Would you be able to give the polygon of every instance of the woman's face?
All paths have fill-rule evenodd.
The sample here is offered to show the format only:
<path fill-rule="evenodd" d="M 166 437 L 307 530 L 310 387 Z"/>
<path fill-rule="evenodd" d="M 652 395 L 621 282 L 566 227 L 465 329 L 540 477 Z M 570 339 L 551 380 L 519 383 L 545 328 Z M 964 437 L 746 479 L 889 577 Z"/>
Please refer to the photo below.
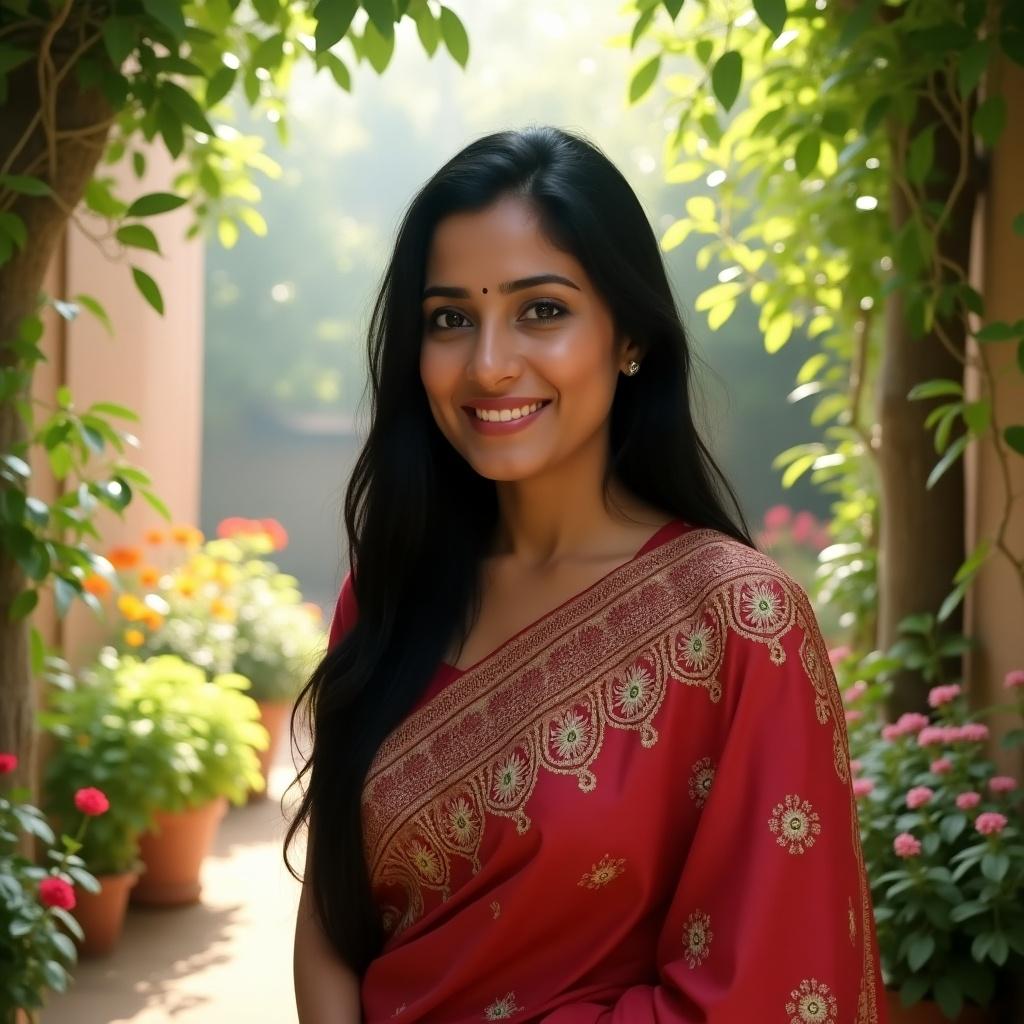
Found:
<path fill-rule="evenodd" d="M 551 469 L 589 442 L 607 425 L 618 374 L 637 353 L 627 340 L 616 346 L 611 312 L 575 258 L 553 246 L 544 236 L 532 206 L 520 197 L 506 197 L 480 211 L 455 214 L 440 222 L 435 231 L 426 266 L 420 373 L 435 421 L 448 440 L 482 476 L 496 480 L 521 480 Z M 474 407 L 511 406 L 499 422 L 480 422 Z M 544 403 L 537 411 L 524 415 L 524 408 Z"/>

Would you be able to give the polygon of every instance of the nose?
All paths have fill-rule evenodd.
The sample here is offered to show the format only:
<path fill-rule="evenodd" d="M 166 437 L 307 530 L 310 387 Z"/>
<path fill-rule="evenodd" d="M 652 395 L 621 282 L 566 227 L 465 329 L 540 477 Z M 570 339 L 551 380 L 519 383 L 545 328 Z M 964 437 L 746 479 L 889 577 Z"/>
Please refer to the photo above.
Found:
<path fill-rule="evenodd" d="M 482 316 L 470 354 L 466 370 L 467 377 L 482 388 L 493 389 L 503 381 L 518 376 L 520 356 L 515 332 L 499 321 Z"/>

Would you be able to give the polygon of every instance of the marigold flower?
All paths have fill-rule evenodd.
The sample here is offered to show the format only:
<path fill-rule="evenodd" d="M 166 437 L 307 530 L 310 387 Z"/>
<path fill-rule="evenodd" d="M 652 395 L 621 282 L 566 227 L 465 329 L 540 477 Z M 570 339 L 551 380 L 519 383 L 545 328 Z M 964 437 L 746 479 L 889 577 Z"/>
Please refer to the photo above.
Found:
<path fill-rule="evenodd" d="M 183 597 L 191 597 L 195 595 L 199 583 L 194 578 L 187 576 L 181 576 L 175 582 L 175 588 Z"/>
<path fill-rule="evenodd" d="M 1000 833 L 1008 823 L 1007 817 L 997 812 L 986 812 L 979 815 L 975 821 L 974 826 L 977 832 L 983 835 L 991 835 Z"/>
<path fill-rule="evenodd" d="M 989 780 L 988 785 L 990 791 L 995 794 L 1000 794 L 1012 792 L 1018 788 L 1018 784 L 1015 778 L 1008 776 L 995 776 Z"/>
<path fill-rule="evenodd" d="M 124 639 L 127 644 L 132 647 L 141 647 L 145 642 L 145 635 L 140 630 L 134 629 L 127 629 L 124 633 Z"/>
<path fill-rule="evenodd" d="M 139 581 L 145 587 L 153 587 L 158 583 L 161 575 L 160 568 L 148 564 L 141 567 L 139 571 Z"/>
<path fill-rule="evenodd" d="M 140 620 L 145 616 L 146 610 L 146 605 L 139 599 L 137 595 L 130 593 L 120 594 L 117 600 L 117 606 L 118 610 L 125 619 L 132 622 Z"/>
<path fill-rule="evenodd" d="M 163 616 L 154 609 L 147 607 L 143 622 L 144 621 L 148 629 L 155 631 L 161 628 L 164 622 Z"/>
<path fill-rule="evenodd" d="M 170 534 L 172 541 L 182 546 L 189 547 L 197 547 L 203 543 L 204 537 L 202 531 L 190 524 L 176 524 L 170 528 Z"/>
<path fill-rule="evenodd" d="M 930 771 L 934 774 L 939 775 L 943 775 L 947 774 L 953 770 L 953 762 L 947 758 L 939 758 L 932 762 L 930 766 Z"/>
<path fill-rule="evenodd" d="M 93 787 L 85 787 L 75 791 L 74 802 L 77 809 L 88 816 L 97 816 L 106 812 L 110 806 L 108 798 L 100 789 Z"/>
<path fill-rule="evenodd" d="M 55 876 L 49 876 L 40 881 L 39 886 L 40 901 L 47 907 L 57 907 L 67 910 L 73 909 L 77 905 L 73 887 L 63 879 Z"/>
<path fill-rule="evenodd" d="M 934 791 L 928 787 L 922 786 L 911 788 L 906 797 L 906 803 L 907 807 L 913 810 L 926 805 L 931 801 L 934 796 Z"/>
<path fill-rule="evenodd" d="M 236 617 L 234 608 L 229 604 L 220 598 L 214 598 L 211 602 L 210 609 L 211 613 L 214 617 L 222 621 L 233 622 Z"/>
<path fill-rule="evenodd" d="M 107 553 L 106 557 L 117 570 L 126 570 L 135 568 L 140 562 L 142 557 L 142 553 L 138 548 L 129 546 L 117 546 L 110 549 Z"/>
<path fill-rule="evenodd" d="M 961 810 L 970 810 L 978 806 L 981 801 L 981 795 L 973 791 L 967 791 L 960 794 L 956 797 L 956 806 Z"/>
<path fill-rule="evenodd" d="M 1004 679 L 1004 687 L 1008 689 L 1012 689 L 1024 687 L 1024 669 L 1015 669 L 1008 672 Z"/>
<path fill-rule="evenodd" d="M 87 576 L 82 581 L 84 590 L 98 597 L 106 597 L 111 593 L 112 587 L 110 583 L 105 577 L 94 573 Z"/>
<path fill-rule="evenodd" d="M 0 753 L 0 775 L 13 773 L 16 769 L 18 764 L 18 756 L 12 753 Z"/>
<path fill-rule="evenodd" d="M 852 786 L 854 794 L 858 798 L 866 796 L 872 792 L 874 788 L 874 784 L 872 780 L 868 779 L 855 779 Z"/>
<path fill-rule="evenodd" d="M 919 856 L 922 848 L 920 841 L 910 833 L 905 832 L 896 836 L 893 843 L 893 848 L 896 855 L 902 858 L 909 858 Z"/>
<path fill-rule="evenodd" d="M 962 689 L 960 685 L 956 684 L 937 686 L 931 689 L 928 696 L 929 705 L 934 708 L 937 708 L 953 701 L 960 696 Z"/>
<path fill-rule="evenodd" d="M 144 536 L 146 543 L 156 546 L 164 544 L 167 538 L 163 530 L 156 528 L 152 528 L 145 531 Z"/>

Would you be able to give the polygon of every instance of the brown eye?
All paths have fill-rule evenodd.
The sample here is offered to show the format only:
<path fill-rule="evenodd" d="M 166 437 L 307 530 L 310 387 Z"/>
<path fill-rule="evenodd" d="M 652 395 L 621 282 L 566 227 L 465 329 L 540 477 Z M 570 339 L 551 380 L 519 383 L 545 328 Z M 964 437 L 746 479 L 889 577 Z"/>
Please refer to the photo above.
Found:
<path fill-rule="evenodd" d="M 458 320 L 466 320 L 464 315 L 452 309 L 443 308 L 436 311 L 428 317 L 428 327 L 432 329 L 443 330 L 454 329 L 464 325 L 453 321 Z M 438 322 L 438 317 L 444 317 L 443 323 Z"/>
<path fill-rule="evenodd" d="M 529 310 L 544 311 L 543 313 L 538 312 L 538 316 L 526 316 L 525 319 L 544 320 L 553 320 L 562 318 L 567 312 L 565 308 L 558 303 L 550 300 L 542 300 L 534 302 L 530 305 Z"/>

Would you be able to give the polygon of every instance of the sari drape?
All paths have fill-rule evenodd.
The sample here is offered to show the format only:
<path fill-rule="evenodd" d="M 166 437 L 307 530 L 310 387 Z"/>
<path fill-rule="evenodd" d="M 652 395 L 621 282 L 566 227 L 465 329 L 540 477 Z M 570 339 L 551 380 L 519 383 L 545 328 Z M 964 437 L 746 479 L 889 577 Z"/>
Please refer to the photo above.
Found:
<path fill-rule="evenodd" d="M 363 790 L 364 848 L 388 941 L 362 977 L 361 1001 L 367 1024 L 389 1021 L 455 1024 L 504 1019 L 551 1024 L 875 1024 L 886 1021 L 873 915 L 860 843 L 843 706 L 828 655 L 806 593 L 773 560 L 715 531 L 675 521 L 659 531 L 637 555 L 521 632 L 464 673 L 443 664 L 414 709 L 385 740 L 371 765 Z M 350 577 L 345 578 L 332 625 L 331 642 L 351 626 L 357 614 Z"/>

